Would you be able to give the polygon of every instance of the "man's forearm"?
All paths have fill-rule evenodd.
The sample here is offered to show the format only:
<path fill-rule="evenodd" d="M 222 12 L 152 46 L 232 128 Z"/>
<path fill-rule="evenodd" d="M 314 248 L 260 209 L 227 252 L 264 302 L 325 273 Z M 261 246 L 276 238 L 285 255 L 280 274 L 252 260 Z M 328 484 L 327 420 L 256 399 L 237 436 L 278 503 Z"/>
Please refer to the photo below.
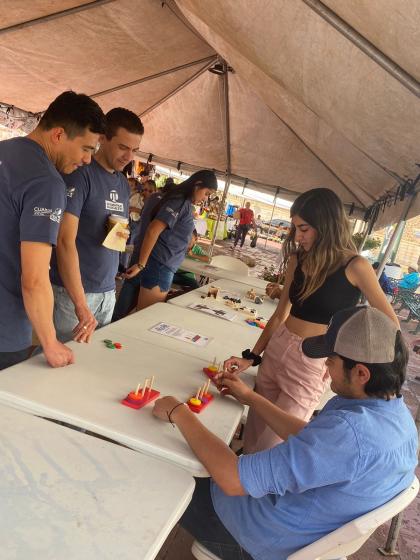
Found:
<path fill-rule="evenodd" d="M 205 467 L 215 482 L 222 488 L 225 493 L 233 495 L 244 495 L 245 493 L 240 482 L 238 470 L 238 458 L 235 454 L 226 444 L 205 428 L 194 414 L 185 406 L 179 406 L 174 412 L 172 418 L 180 430 L 182 434 L 193 451 L 198 458 Z"/>
<path fill-rule="evenodd" d="M 58 243 L 56 253 L 58 267 L 61 279 L 75 307 L 86 305 L 86 299 L 80 273 L 78 252 L 75 243 Z"/>
<path fill-rule="evenodd" d="M 308 423 L 292 415 L 285 412 L 262 396 L 255 392 L 253 392 L 248 399 L 248 403 L 279 437 L 285 440 L 291 435 L 294 435 L 301 431 Z"/>
<path fill-rule="evenodd" d="M 56 334 L 53 322 L 53 308 L 54 300 L 51 285 L 48 276 L 45 280 L 34 283 L 26 283 L 22 278 L 22 292 L 25 309 L 35 331 L 43 348 L 56 341 Z"/>

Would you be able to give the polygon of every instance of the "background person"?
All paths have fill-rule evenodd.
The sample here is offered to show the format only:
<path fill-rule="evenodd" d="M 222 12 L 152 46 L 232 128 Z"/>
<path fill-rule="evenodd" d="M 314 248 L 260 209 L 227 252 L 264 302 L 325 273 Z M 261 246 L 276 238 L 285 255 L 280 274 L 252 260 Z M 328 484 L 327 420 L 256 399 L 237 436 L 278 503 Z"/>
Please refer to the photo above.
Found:
<path fill-rule="evenodd" d="M 53 322 L 53 296 L 49 275 L 51 249 L 56 243 L 59 226 L 65 205 L 65 185 L 60 173 L 69 174 L 82 165 L 89 163 L 105 125 L 102 110 L 94 101 L 85 95 L 69 91 L 61 94 L 48 107 L 35 130 L 26 137 L 20 137 L 0 142 L 0 229 L 2 241 L 0 245 L 0 370 L 26 359 L 29 355 L 33 327 L 49 364 L 54 368 L 73 363 L 73 355 L 70 349 L 57 340 Z"/>
<path fill-rule="evenodd" d="M 165 301 L 168 292 L 172 283 L 174 274 L 178 269 L 185 255 L 194 227 L 192 211 L 193 205 L 206 200 L 210 193 L 217 189 L 217 180 L 214 172 L 203 170 L 195 173 L 184 182 L 176 186 L 164 187 L 164 192 L 157 193 L 150 198 L 144 208 L 141 223 L 138 249 L 133 252 L 133 265 L 127 270 L 126 278 L 116 305 L 113 320 L 117 320 L 127 315 L 134 306 L 138 293 L 137 310 L 143 309 L 155 303 Z"/>
<path fill-rule="evenodd" d="M 256 380 L 256 391 L 284 410 L 306 421 L 310 418 L 324 392 L 329 378 L 324 359 L 309 359 L 302 352 L 302 338 L 324 334 L 333 315 L 341 309 L 356 305 L 362 293 L 371 305 L 383 311 L 398 324 L 398 320 L 379 284 L 372 267 L 368 261 L 358 255 L 351 238 L 349 225 L 343 205 L 335 193 L 328 189 L 318 188 L 302 193 L 291 206 L 292 228 L 283 246 L 285 279 L 277 308 L 251 352 L 245 349 L 241 357 L 232 357 L 224 363 L 230 372 L 235 367 L 238 374 L 252 365 L 261 363 Z M 245 429 L 244 448 L 247 453 L 269 448 L 279 442 L 279 437 L 255 411 L 250 411 Z"/>
<path fill-rule="evenodd" d="M 242 248 L 244 244 L 246 236 L 248 232 L 251 227 L 255 227 L 254 214 L 250 207 L 251 206 L 250 202 L 246 202 L 244 208 L 240 208 L 234 215 L 234 218 L 239 219 L 239 223 L 237 227 L 236 232 L 233 248 L 237 248 L 236 247 L 240 240 L 240 247 Z"/>
<path fill-rule="evenodd" d="M 413 264 L 408 267 L 408 273 L 404 274 L 402 279 L 398 282 L 398 287 L 405 289 L 412 290 L 414 291 L 420 284 L 420 277 L 419 273 L 415 264 Z"/>
<path fill-rule="evenodd" d="M 360 307 L 341 311 L 335 315 L 325 335 L 304 340 L 303 351 L 308 359 L 326 357 L 331 377 L 331 388 L 337 395 L 328 402 L 318 416 L 309 423 L 282 410 L 248 387 L 234 374 L 222 374 L 219 383 L 238 399 L 260 414 L 284 442 L 269 450 L 239 457 L 223 442 L 202 425 L 198 416 L 172 396 L 157 400 L 152 413 L 157 417 L 176 425 L 211 477 L 197 479 L 192 500 L 180 521 L 181 525 L 206 547 L 219 557 L 231 560 L 285 560 L 291 554 L 352 520 L 386 503 L 412 483 L 417 462 L 417 431 L 412 417 L 401 396 L 401 387 L 405 378 L 408 353 L 397 325 L 379 310 L 369 307 Z"/>
<path fill-rule="evenodd" d="M 199 285 L 193 272 L 185 271 L 187 270 L 178 269 L 174 275 L 173 283 L 190 289 L 197 289 Z M 207 263 L 210 262 L 210 258 L 197 242 L 198 238 L 197 232 L 194 228 L 192 235 L 190 243 L 188 248 L 187 257 L 202 261 Z"/>
<path fill-rule="evenodd" d="M 106 114 L 106 133 L 100 137 L 100 147 L 89 166 L 84 166 L 65 178 L 67 186 L 67 203 L 58 238 L 56 256 L 51 265 L 51 277 L 54 293 L 54 321 L 58 336 L 63 342 L 73 338 L 79 342 L 88 342 L 95 328 L 108 324 L 111 320 L 115 302 L 115 280 L 119 263 L 119 252 L 106 248 L 102 244 L 107 234 L 108 221 L 111 214 L 128 218 L 129 204 L 129 188 L 127 180 L 122 171 L 133 158 L 133 154 L 139 147 L 141 137 L 144 131 L 142 123 L 136 114 L 124 108 L 114 108 Z"/>

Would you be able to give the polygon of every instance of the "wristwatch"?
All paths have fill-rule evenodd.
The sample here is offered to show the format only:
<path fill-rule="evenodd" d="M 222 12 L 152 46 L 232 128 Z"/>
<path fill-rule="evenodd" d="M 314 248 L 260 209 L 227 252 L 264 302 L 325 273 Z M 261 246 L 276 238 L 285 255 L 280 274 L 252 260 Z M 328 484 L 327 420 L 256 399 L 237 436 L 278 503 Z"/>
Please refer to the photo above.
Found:
<path fill-rule="evenodd" d="M 136 263 L 136 265 L 139 269 L 140 271 L 144 270 L 145 267 L 146 266 L 140 263 Z"/>

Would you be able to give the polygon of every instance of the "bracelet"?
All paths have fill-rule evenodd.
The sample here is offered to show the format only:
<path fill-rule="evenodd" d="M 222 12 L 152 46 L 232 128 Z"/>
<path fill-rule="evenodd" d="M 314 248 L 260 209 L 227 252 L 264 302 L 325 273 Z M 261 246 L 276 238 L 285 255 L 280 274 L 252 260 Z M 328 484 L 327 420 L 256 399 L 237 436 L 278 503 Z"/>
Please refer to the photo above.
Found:
<path fill-rule="evenodd" d="M 140 271 L 141 271 L 145 269 L 145 265 L 144 265 L 140 263 L 136 263 L 136 264 Z"/>
<path fill-rule="evenodd" d="M 179 406 L 184 405 L 186 404 L 182 402 L 179 403 L 173 407 L 169 413 L 167 411 L 167 416 L 169 421 L 175 429 L 175 425 L 173 421 L 172 420 L 171 416 L 173 413 Z"/>
<path fill-rule="evenodd" d="M 248 360 L 252 360 L 252 366 L 256 366 L 260 365 L 262 361 L 262 357 L 261 356 L 254 353 L 249 349 L 247 349 L 242 352 L 242 356 L 243 358 Z"/>

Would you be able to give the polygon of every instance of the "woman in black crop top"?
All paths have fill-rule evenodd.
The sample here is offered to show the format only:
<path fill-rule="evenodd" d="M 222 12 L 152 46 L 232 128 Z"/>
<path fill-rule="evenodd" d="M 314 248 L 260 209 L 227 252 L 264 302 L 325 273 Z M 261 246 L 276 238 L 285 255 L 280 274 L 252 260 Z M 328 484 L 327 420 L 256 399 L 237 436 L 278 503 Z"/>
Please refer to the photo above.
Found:
<path fill-rule="evenodd" d="M 324 359 L 310 359 L 302 354 L 301 345 L 303 338 L 324 334 L 331 318 L 337 311 L 357 305 L 362 293 L 372 306 L 378 308 L 398 323 L 398 319 L 380 287 L 372 267 L 367 260 L 359 256 L 351 238 L 349 223 L 340 199 L 330 189 L 318 188 L 305 192 L 297 198 L 291 208 L 292 228 L 283 248 L 284 258 L 285 282 L 278 306 L 252 351 L 256 356 L 264 353 L 257 377 L 255 390 L 287 412 L 304 420 L 309 420 L 326 388 L 329 378 Z M 270 448 L 281 441 L 278 437 L 251 408 L 245 430 L 245 452 L 250 453 Z M 235 370 L 239 373 L 252 365 L 252 360 L 232 356 L 223 365 L 230 371 Z"/>

